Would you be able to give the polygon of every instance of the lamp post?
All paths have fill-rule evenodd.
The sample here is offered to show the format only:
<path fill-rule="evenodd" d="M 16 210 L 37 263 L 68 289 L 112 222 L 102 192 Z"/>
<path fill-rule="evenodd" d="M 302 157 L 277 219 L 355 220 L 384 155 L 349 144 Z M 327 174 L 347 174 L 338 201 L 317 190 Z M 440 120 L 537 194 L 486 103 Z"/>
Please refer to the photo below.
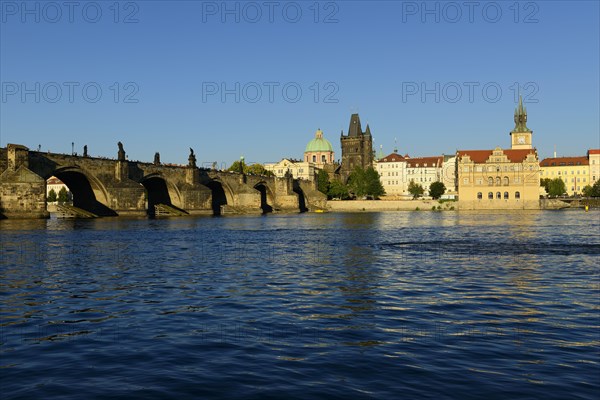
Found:
<path fill-rule="evenodd" d="M 74 142 L 72 142 L 72 153 L 70 154 L 74 155 Z"/>

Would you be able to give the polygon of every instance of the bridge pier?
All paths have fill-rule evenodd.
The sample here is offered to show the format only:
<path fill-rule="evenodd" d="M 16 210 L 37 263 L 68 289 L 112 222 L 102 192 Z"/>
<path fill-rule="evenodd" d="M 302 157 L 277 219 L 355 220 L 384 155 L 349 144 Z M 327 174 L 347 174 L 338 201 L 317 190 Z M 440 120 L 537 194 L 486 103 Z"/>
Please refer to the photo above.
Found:
<path fill-rule="evenodd" d="M 113 186 L 107 186 L 106 188 L 110 202 L 109 207 L 120 216 L 142 216 L 146 215 L 146 204 L 144 187 L 135 181 L 129 179 L 125 179 L 117 183 Z"/>
<path fill-rule="evenodd" d="M 0 174 L 0 215 L 6 218 L 48 218 L 49 214 L 46 209 L 46 181 L 41 177 L 29 169 L 29 151 L 27 147 L 20 145 L 8 144 L 6 152 L 6 161 L 2 164 L 6 165 L 6 169 Z"/>

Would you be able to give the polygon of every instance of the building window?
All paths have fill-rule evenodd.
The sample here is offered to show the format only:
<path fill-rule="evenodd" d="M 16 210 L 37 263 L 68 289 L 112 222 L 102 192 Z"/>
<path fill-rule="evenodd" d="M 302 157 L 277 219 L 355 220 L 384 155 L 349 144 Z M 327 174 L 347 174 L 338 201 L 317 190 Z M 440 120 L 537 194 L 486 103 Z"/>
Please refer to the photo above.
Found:
<path fill-rule="evenodd" d="M 500 177 L 496 177 L 496 185 L 499 186 L 501 185 L 501 179 Z"/>
<path fill-rule="evenodd" d="M 501 193 L 499 192 L 496 193 L 496 198 L 499 199 L 501 199 Z"/>
<path fill-rule="evenodd" d="M 520 192 L 518 191 L 516 192 L 515 193 L 515 199 L 520 199 Z"/>
<path fill-rule="evenodd" d="M 509 185 L 509 178 L 505 176 L 504 179 L 504 185 L 507 186 Z"/>
<path fill-rule="evenodd" d="M 491 199 L 489 200 L 493 199 L 493 194 L 494 193 L 490 192 L 488 194 L 488 199 Z"/>
<path fill-rule="evenodd" d="M 493 184 L 494 182 L 492 177 L 489 177 L 488 180 L 488 184 L 489 186 L 493 186 Z"/>
<path fill-rule="evenodd" d="M 477 199 L 482 199 L 482 192 L 478 192 L 477 195 Z"/>
<path fill-rule="evenodd" d="M 315 162 L 316 162 L 316 155 L 313 155 L 312 157 L 312 161 Z"/>
<path fill-rule="evenodd" d="M 508 192 L 504 192 L 504 198 L 505 200 L 509 199 L 509 194 Z"/>
<path fill-rule="evenodd" d="M 463 181 L 464 184 L 468 184 L 469 182 L 469 178 L 464 178 Z"/>
<path fill-rule="evenodd" d="M 326 163 L 326 156 L 324 155 L 321 156 L 321 161 L 322 163 Z"/>
<path fill-rule="evenodd" d="M 477 185 L 482 185 L 482 181 L 483 182 L 481 178 L 478 178 L 477 181 Z"/>

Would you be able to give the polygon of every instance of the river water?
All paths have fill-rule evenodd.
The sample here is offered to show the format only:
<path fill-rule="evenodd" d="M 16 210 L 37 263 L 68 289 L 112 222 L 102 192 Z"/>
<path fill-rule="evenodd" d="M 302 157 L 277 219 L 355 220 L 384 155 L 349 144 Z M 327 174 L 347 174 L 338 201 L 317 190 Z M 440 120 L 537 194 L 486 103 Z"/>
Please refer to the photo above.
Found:
<path fill-rule="evenodd" d="M 414 212 L 279 215 L 164 219 L 128 219 L 0 221 L 0 390 L 3 399 L 158 398 L 245 398 L 518 399 L 599 399 L 600 391 L 600 212 L 575 211 L 506 213 Z"/>

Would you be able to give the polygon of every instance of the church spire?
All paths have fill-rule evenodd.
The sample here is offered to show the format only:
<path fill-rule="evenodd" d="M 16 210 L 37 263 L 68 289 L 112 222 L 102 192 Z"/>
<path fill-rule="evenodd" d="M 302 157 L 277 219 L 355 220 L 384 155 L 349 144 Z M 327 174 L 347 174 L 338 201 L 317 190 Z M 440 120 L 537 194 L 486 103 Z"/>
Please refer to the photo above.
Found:
<path fill-rule="evenodd" d="M 514 117 L 515 127 L 512 132 L 532 132 L 526 125 L 527 119 L 527 113 L 526 109 L 523 105 L 522 97 L 520 94 L 519 98 L 519 102 L 518 106 L 515 110 Z"/>

